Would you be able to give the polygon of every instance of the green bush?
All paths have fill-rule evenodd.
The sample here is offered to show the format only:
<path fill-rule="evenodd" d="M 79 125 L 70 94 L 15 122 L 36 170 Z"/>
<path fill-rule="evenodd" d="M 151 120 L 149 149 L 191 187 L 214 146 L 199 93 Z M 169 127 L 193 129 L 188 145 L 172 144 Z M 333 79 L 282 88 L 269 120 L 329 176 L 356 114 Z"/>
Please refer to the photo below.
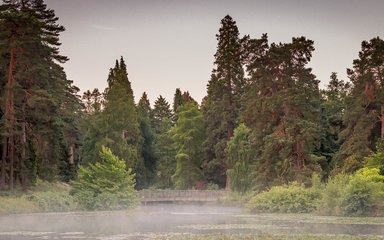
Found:
<path fill-rule="evenodd" d="M 258 194 L 251 199 L 246 206 L 248 208 L 253 212 L 267 212 L 290 213 L 306 213 L 314 211 L 316 208 L 316 204 L 319 197 L 318 193 L 312 189 L 308 189 L 294 182 L 288 185 L 281 186 L 277 186 L 273 187 L 268 191 Z"/>
<path fill-rule="evenodd" d="M 384 192 L 384 176 L 379 174 L 380 170 L 376 168 L 363 168 L 358 171 L 353 175 L 352 175 L 348 184 L 345 189 L 344 195 L 341 203 L 341 207 L 344 215 L 349 216 L 367 216 L 376 215 L 383 210 Z"/>
<path fill-rule="evenodd" d="M 109 148 L 102 147 L 100 155 L 102 161 L 92 164 L 87 167 L 80 167 L 78 173 L 78 177 L 74 184 L 71 193 L 75 198 L 78 204 L 82 207 L 88 210 L 109 210 L 122 209 L 136 205 L 138 201 L 138 197 L 137 193 L 134 189 L 135 182 L 134 175 L 130 169 L 126 170 L 125 161 L 121 160 L 113 154 Z"/>
<path fill-rule="evenodd" d="M 342 215 L 342 210 L 341 206 L 345 193 L 345 189 L 349 181 L 349 176 L 344 174 L 339 174 L 334 177 L 330 178 L 325 186 L 321 192 L 321 199 L 318 204 L 318 213 L 325 215 Z"/>
<path fill-rule="evenodd" d="M 74 198 L 66 191 L 55 192 L 51 191 L 48 191 L 44 192 L 35 192 L 26 196 L 25 198 L 29 201 L 35 204 L 39 209 L 41 211 L 57 212 L 68 211 L 76 209 L 76 206 Z"/>

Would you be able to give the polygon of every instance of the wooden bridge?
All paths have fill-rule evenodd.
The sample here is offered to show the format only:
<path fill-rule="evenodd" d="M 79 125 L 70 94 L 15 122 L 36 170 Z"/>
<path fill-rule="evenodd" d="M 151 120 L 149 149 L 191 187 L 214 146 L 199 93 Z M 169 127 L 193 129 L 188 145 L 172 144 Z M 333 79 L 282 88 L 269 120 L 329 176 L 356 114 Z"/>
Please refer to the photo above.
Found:
<path fill-rule="evenodd" d="M 140 192 L 141 202 L 144 204 L 148 203 L 163 202 L 214 202 L 227 196 L 228 191 L 222 190 L 142 190 Z"/>

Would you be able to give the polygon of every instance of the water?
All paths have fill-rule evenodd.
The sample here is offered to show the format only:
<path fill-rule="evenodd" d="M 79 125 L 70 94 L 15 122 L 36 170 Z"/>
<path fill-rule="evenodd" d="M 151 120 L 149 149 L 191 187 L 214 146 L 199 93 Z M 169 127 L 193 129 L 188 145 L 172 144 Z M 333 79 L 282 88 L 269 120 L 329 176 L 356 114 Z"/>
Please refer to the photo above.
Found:
<path fill-rule="evenodd" d="M 129 211 L 103 212 L 71 213 L 50 213 L 9 215 L 0 217 L 0 239 L 15 240 L 50 239 L 89 239 L 112 240 L 135 239 L 144 239 L 149 236 L 153 237 L 157 235 L 173 234 L 220 233 L 237 233 L 260 234 L 270 233 L 289 234 L 335 234 L 384 236 L 384 218 L 349 218 L 325 217 L 306 215 L 260 214 L 249 214 L 240 208 L 208 205 L 192 205 L 159 204 L 147 206 L 142 206 L 135 210 Z"/>

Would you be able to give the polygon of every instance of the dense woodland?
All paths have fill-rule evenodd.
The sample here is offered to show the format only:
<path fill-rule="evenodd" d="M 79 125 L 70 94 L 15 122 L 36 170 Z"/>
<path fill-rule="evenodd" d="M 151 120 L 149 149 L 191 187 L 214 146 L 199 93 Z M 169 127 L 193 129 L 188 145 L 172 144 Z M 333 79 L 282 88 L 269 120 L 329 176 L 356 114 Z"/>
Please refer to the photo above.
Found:
<path fill-rule="evenodd" d="M 27 190 L 38 179 L 70 182 L 76 178 L 79 167 L 101 162 L 99 151 L 106 145 L 135 175 L 136 189 L 150 188 L 203 189 L 225 188 L 237 191 L 261 190 L 295 181 L 306 185 L 311 183 L 311 176 L 315 173 L 325 182 L 330 177 L 342 172 L 347 174 L 353 173 L 367 164 L 366 158 L 376 153 L 374 164 L 384 175 L 384 157 L 378 153 L 383 150 L 384 119 L 384 41 L 378 37 L 363 41 L 355 60 L 351 59 L 352 68 L 347 70 L 349 81 L 340 80 L 336 73 L 330 73 L 329 83 L 325 89 L 319 89 L 319 81 L 308 66 L 314 51 L 314 41 L 303 37 L 293 37 L 290 43 L 269 43 L 267 33 L 255 39 L 248 35 L 241 36 L 234 20 L 228 15 L 223 18 L 218 28 L 214 68 L 207 84 L 207 94 L 200 104 L 194 100 L 187 89 L 176 88 L 173 101 L 169 103 L 161 95 L 151 105 L 146 93 L 142 93 L 139 103 L 135 103 L 131 82 L 123 56 L 115 61 L 111 58 L 111 68 L 106 70 L 107 88 L 103 90 L 95 89 L 79 94 L 79 89 L 67 78 L 62 66 L 69 58 L 59 54 L 59 35 L 65 28 L 58 24 L 54 11 L 48 8 L 43 0 L 3 0 L 0 10 L 0 97 L 1 168 L 0 189 L 22 188 Z"/>

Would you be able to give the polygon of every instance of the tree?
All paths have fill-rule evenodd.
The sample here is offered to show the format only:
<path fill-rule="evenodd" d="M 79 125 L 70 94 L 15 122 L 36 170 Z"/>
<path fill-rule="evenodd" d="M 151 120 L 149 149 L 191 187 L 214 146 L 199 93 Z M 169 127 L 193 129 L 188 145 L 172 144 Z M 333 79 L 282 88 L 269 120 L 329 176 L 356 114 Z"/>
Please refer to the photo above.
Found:
<path fill-rule="evenodd" d="M 105 104 L 104 109 L 100 113 L 96 112 L 94 116 L 89 119 L 91 121 L 84 123 L 84 138 L 82 150 L 82 160 L 83 164 L 92 163 L 97 159 L 97 149 L 104 145 L 108 147 L 119 157 L 126 160 L 127 167 L 135 170 L 137 187 L 140 188 L 145 185 L 145 169 L 143 161 L 139 153 L 140 149 L 141 138 L 139 126 L 137 110 L 134 101 L 133 92 L 131 88 L 131 84 L 129 80 L 125 63 L 121 56 L 120 61 L 116 60 L 115 67 L 110 69 L 108 77 L 108 87 L 105 91 Z"/>
<path fill-rule="evenodd" d="M 209 176 L 210 180 L 222 186 L 226 185 L 227 181 L 226 175 L 227 167 L 225 163 L 225 149 L 228 141 L 233 135 L 234 128 L 236 127 L 241 105 L 241 98 L 244 92 L 245 83 L 244 74 L 241 58 L 242 52 L 238 29 L 234 20 L 228 15 L 222 19 L 219 33 L 216 37 L 218 42 L 217 50 L 215 54 L 215 67 L 207 88 L 208 93 L 203 107 L 204 111 L 204 115 L 207 120 L 207 138 L 205 142 L 205 158 L 204 168 L 206 176 Z"/>
<path fill-rule="evenodd" d="M 172 178 L 176 188 L 181 189 L 186 189 L 194 187 L 198 180 L 202 180 L 202 173 L 201 169 L 202 159 L 202 146 L 205 136 L 205 125 L 203 116 L 197 105 L 193 103 L 191 103 L 180 106 L 178 112 L 179 118 L 176 124 L 171 131 L 173 140 L 174 140 L 177 151 L 176 158 L 176 170 Z"/>
<path fill-rule="evenodd" d="M 251 130 L 244 125 L 245 124 L 241 124 L 234 130 L 234 135 L 228 143 L 226 148 L 227 164 L 229 166 L 228 173 L 230 180 L 230 186 L 232 190 L 239 192 L 244 193 L 252 189 L 254 185 L 253 178 L 254 180 L 253 170 L 255 163 L 255 152 L 252 146 L 251 137 Z"/>
<path fill-rule="evenodd" d="M 340 138 L 342 142 L 340 149 L 335 157 L 335 159 L 341 169 L 347 172 L 352 172 L 362 167 L 364 163 L 363 159 L 371 154 L 378 140 L 383 138 L 384 134 L 384 90 L 383 86 L 384 80 L 384 41 L 377 37 L 367 41 L 362 41 L 362 48 L 359 54 L 359 59 L 353 60 L 353 69 L 347 70 L 352 86 L 351 92 L 346 100 L 346 108 L 344 118 L 345 128 L 340 134 Z"/>
<path fill-rule="evenodd" d="M 99 156 L 100 159 L 94 164 L 90 164 L 86 167 L 79 166 L 78 177 L 74 183 L 72 192 L 79 204 L 89 210 L 93 210 L 97 209 L 106 210 L 120 209 L 135 206 L 138 201 L 138 197 L 134 188 L 135 186 L 135 177 L 130 168 L 126 169 L 125 161 L 118 158 L 109 148 L 102 146 Z"/>
<path fill-rule="evenodd" d="M 59 171 L 60 166 L 66 165 L 72 169 L 74 164 L 70 161 L 76 159 L 74 148 L 78 140 L 78 131 L 74 125 L 77 120 L 76 112 L 81 108 L 76 94 L 78 90 L 66 77 L 62 67 L 57 63 L 64 63 L 68 58 L 59 54 L 59 35 L 65 28 L 56 23 L 58 19 L 55 15 L 53 10 L 48 9 L 42 0 L 10 1 L 5 1 L 0 10 L 0 22 L 5 28 L 0 29 L 0 53 L 1 59 L 5 60 L 0 67 L 2 72 L 8 76 L 6 90 L 2 95 L 5 99 L 5 103 L 2 107 L 5 117 L 2 132 L 2 168 L 0 187 L 4 187 L 5 181 L 8 181 L 9 188 L 13 190 L 14 180 L 26 187 L 33 182 L 36 177 L 51 180 L 57 177 L 58 173 L 66 174 L 67 171 Z M 7 164 L 10 170 L 4 169 Z"/>
<path fill-rule="evenodd" d="M 175 159 L 176 151 L 173 145 L 173 140 L 170 133 L 170 130 L 173 124 L 172 120 L 173 116 L 169 103 L 162 96 L 158 96 L 160 97 L 155 101 L 154 108 L 152 112 L 152 124 L 155 134 L 154 149 L 155 147 L 155 155 L 157 156 L 158 160 L 156 175 L 156 180 L 158 187 L 163 188 L 168 188 L 174 186 L 171 178 L 175 171 Z"/>
<path fill-rule="evenodd" d="M 318 86 L 319 82 L 306 66 L 310 59 L 314 50 L 313 41 L 309 40 L 304 37 L 293 38 L 291 43 L 281 44 L 271 44 L 268 48 L 266 34 L 260 39 L 252 41 L 247 55 L 252 57 L 248 63 L 247 70 L 250 76 L 250 86 L 244 99 L 244 110 L 242 114 L 242 118 L 246 125 L 252 129 L 254 147 L 256 151 L 257 159 L 255 174 L 258 185 L 262 187 L 285 183 L 295 180 L 299 182 L 308 182 L 312 173 L 320 171 L 319 162 L 324 161 L 323 157 L 316 154 L 319 140 L 319 129 L 318 125 L 320 117 L 319 112 L 320 96 Z"/>
<path fill-rule="evenodd" d="M 343 116 L 345 112 L 345 100 L 349 92 L 350 88 L 350 83 L 346 83 L 342 80 L 339 80 L 336 73 L 332 72 L 329 83 L 326 89 L 321 91 L 322 96 L 321 103 L 321 116 L 322 134 L 321 145 L 319 149 L 319 154 L 326 157 L 326 162 L 323 162 L 321 166 L 325 174 L 325 178 L 327 178 L 336 165 L 333 161 L 335 153 L 339 150 L 340 146 L 339 135 L 340 133 L 345 127 L 343 120 Z"/>
<path fill-rule="evenodd" d="M 138 113 L 139 123 L 141 135 L 143 140 L 141 144 L 141 156 L 143 159 L 146 172 L 146 178 L 145 185 L 148 186 L 153 180 L 155 173 L 156 169 L 157 159 L 155 152 L 154 145 L 155 137 L 151 119 L 152 112 L 149 101 L 145 92 L 144 92 L 138 104 Z"/>
<path fill-rule="evenodd" d="M 164 98 L 160 95 L 156 100 L 154 104 L 154 108 L 152 112 L 153 116 L 153 126 L 155 130 L 156 133 L 158 133 L 162 131 L 163 127 L 163 122 L 167 119 L 172 119 L 173 115 L 169 104 L 166 100 L 165 98 Z"/>

